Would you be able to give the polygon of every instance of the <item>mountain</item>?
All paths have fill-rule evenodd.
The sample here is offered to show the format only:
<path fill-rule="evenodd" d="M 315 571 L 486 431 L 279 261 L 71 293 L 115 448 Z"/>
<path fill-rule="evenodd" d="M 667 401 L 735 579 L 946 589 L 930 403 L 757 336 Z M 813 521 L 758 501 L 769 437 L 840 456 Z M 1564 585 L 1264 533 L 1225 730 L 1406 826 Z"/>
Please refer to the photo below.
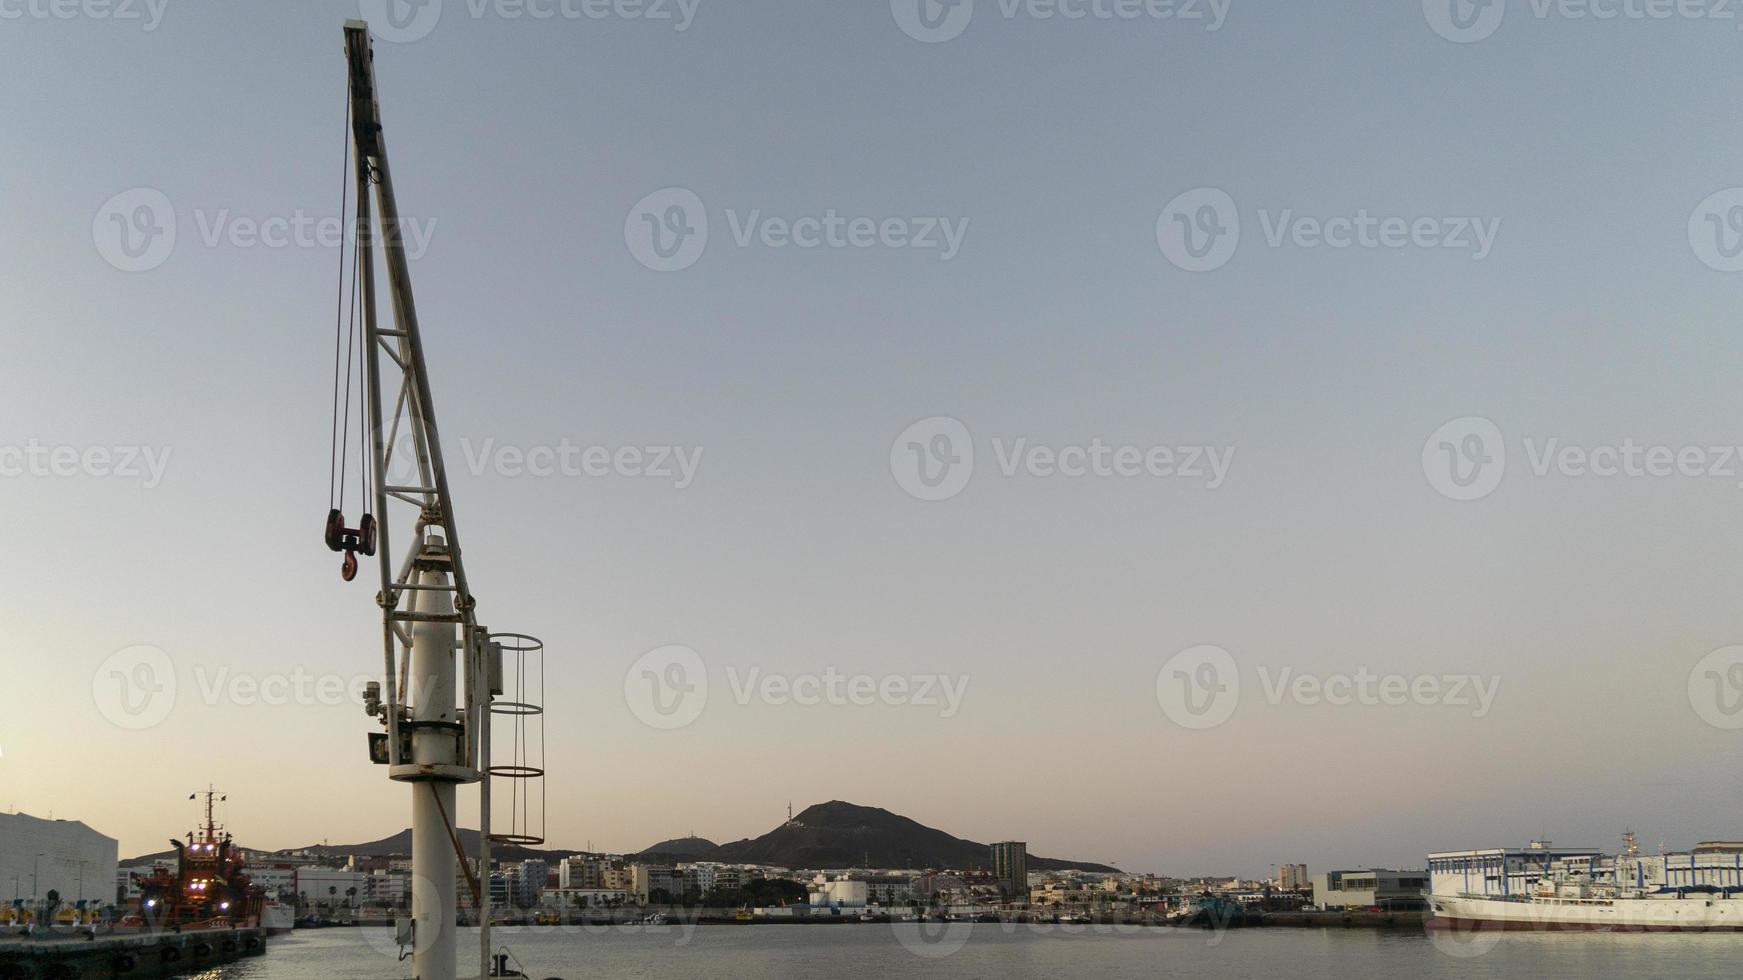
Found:
<path fill-rule="evenodd" d="M 411 852 L 411 830 L 408 828 L 398 833 L 378 840 L 362 843 L 333 845 L 326 843 L 265 853 L 242 844 L 243 849 L 268 855 L 303 852 L 332 857 L 337 861 L 353 855 L 365 857 L 409 856 Z M 530 859 L 543 859 L 553 864 L 565 857 L 585 853 L 572 850 L 541 850 L 524 847 L 499 844 L 493 846 L 492 856 L 501 860 L 516 861 Z M 479 832 L 474 829 L 460 828 L 457 832 L 463 850 L 470 856 L 476 856 L 479 844 Z M 175 850 L 166 850 L 119 861 L 122 866 L 148 863 L 161 858 L 174 858 Z"/>
<path fill-rule="evenodd" d="M 353 855 L 369 857 L 407 856 L 412 853 L 412 830 L 408 828 L 398 833 L 379 840 L 358 844 L 329 845 L 324 844 L 295 849 L 341 857 Z M 510 861 L 533 859 L 543 859 L 553 865 L 562 858 L 584 853 L 580 851 L 563 849 L 541 850 L 527 847 L 495 844 L 492 849 L 493 858 Z M 476 829 L 460 828 L 456 832 L 463 851 L 470 856 L 477 855 L 479 844 L 479 833 Z"/>
<path fill-rule="evenodd" d="M 637 853 L 633 857 L 651 859 L 657 857 L 676 859 L 694 860 L 697 856 L 715 851 L 720 846 L 705 838 L 690 836 L 660 842 Z"/>
<path fill-rule="evenodd" d="M 725 844 L 700 858 L 715 861 L 764 864 L 792 868 L 842 868 L 853 867 L 990 869 L 990 846 L 957 837 L 880 808 L 833 801 L 809 807 L 789 822 L 760 837 Z M 1028 864 L 1032 870 L 1082 870 L 1096 872 L 1118 872 L 1112 866 L 1029 855 Z"/>
<path fill-rule="evenodd" d="M 765 835 L 721 845 L 697 836 L 672 839 L 654 845 L 631 858 L 665 861 L 712 861 L 762 864 L 797 869 L 870 867 L 889 868 L 990 869 L 990 846 L 957 837 L 880 808 L 833 801 L 812 806 Z M 408 829 L 388 837 L 360 844 L 314 845 L 298 850 L 333 856 L 337 861 L 351 855 L 370 857 L 410 855 L 412 832 Z M 508 861 L 541 858 L 553 864 L 565 857 L 586 853 L 572 850 L 546 850 L 500 845 L 493 848 L 493 856 Z M 1078 870 L 1113 873 L 1119 870 L 1109 865 L 1029 855 L 1030 870 Z M 478 831 L 462 828 L 458 832 L 464 852 L 477 854 Z M 122 861 L 123 865 L 145 863 L 159 857 L 173 857 L 173 850 Z"/>

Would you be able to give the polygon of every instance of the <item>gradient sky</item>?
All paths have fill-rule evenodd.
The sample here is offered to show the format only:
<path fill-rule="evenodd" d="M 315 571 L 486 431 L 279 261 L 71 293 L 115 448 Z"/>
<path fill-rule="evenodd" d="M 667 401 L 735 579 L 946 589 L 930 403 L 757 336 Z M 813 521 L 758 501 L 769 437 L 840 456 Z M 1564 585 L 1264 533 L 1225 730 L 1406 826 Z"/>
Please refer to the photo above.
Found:
<path fill-rule="evenodd" d="M 1709 724 L 1690 702 L 1690 672 L 1710 650 L 1743 641 L 1738 479 L 1533 476 L 1522 443 L 1738 445 L 1738 275 L 1710 268 L 1689 238 L 1690 215 L 1711 193 L 1743 184 L 1737 20 L 1569 19 L 1514 0 L 1494 36 L 1466 45 L 1436 35 L 1418 4 L 1233 2 L 1225 22 L 1009 18 L 983 0 L 960 38 L 924 44 L 902 32 L 887 2 L 702 2 L 687 30 L 632 17 L 519 19 L 449 0 L 427 37 L 376 44 L 377 74 L 402 211 L 437 223 L 412 271 L 450 463 L 478 444 L 703 447 L 695 481 L 460 473 L 453 490 L 483 621 L 546 639 L 551 844 L 624 850 L 692 831 L 721 841 L 766 832 L 787 807 L 836 798 L 885 807 L 972 839 L 1026 838 L 1032 851 L 1173 874 L 1266 872 L 1271 864 L 1418 866 L 1428 850 L 1525 842 L 1610 845 L 1630 826 L 1650 845 L 1739 836 L 1738 733 Z M 201 694 L 214 676 L 366 675 L 381 665 L 373 587 L 342 583 L 322 543 L 336 250 L 205 244 L 202 223 L 337 213 L 345 88 L 340 29 L 357 5 L 168 2 L 156 27 L 0 0 L 0 216 L 0 446 L 169 447 L 162 481 L 33 473 L 0 479 L 0 807 L 85 820 L 139 854 L 192 825 L 187 793 L 210 782 L 231 793 L 230 827 L 256 847 L 373 839 L 410 824 L 406 795 L 362 756 L 368 721 L 355 704 L 259 706 Z M 990 446 L 1021 436 L 1033 443 L 1236 447 L 1228 480 L 1003 478 Z M 726 212 L 970 219 L 960 251 L 738 247 Z M 1258 667 L 1325 677 L 1356 672 L 1499 675 L 1494 709 L 1266 704 Z M 963 709 L 736 704 L 726 669 L 798 676 L 832 667 L 851 674 L 968 676 Z M 1502 222 L 1491 251 L 1267 247 L 1262 222 L 1285 210 L 1312 216 L 1474 217 Z M 1158 705 L 1156 675 L 1173 653 L 1201 643 L 1227 648 L 1243 670 L 1240 706 L 1211 730 L 1181 728 Z M 959 418 L 976 440 L 975 478 L 952 500 L 915 500 L 891 473 L 890 444 L 916 419 Z M 1201 186 L 1225 190 L 1240 207 L 1241 247 L 1222 269 L 1183 272 L 1157 247 L 1157 217 L 1174 197 Z M 1484 500 L 1450 501 L 1425 476 L 1421 449 L 1438 426 L 1466 415 L 1491 419 L 1507 439 L 1507 475 Z M 710 701 L 687 728 L 651 729 L 625 704 L 625 671 L 665 643 L 694 647 L 709 667 Z M 711 238 L 695 266 L 666 274 L 642 266 L 625 242 L 625 218 L 646 194 L 685 187 L 707 204 Z M 162 191 L 178 219 L 175 251 L 150 272 L 119 272 L 93 239 L 106 201 L 135 187 Z M 99 710 L 108 658 L 138 644 L 162 649 L 176 667 L 177 700 L 159 725 L 130 732 Z"/>

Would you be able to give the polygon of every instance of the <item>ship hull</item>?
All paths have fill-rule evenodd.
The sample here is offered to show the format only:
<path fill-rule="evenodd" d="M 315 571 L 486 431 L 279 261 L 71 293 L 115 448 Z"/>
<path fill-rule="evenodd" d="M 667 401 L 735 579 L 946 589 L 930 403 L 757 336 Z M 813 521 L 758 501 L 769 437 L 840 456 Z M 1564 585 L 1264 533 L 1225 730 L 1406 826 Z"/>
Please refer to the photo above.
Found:
<path fill-rule="evenodd" d="M 268 903 L 262 910 L 260 925 L 267 936 L 275 936 L 290 932 L 295 926 L 294 911 L 288 907 L 273 903 Z"/>
<path fill-rule="evenodd" d="M 1743 899 L 1710 897 L 1620 899 L 1609 901 L 1520 901 L 1436 895 L 1429 898 L 1433 916 L 1426 924 L 1428 928 L 1468 931 L 1743 932 Z"/>

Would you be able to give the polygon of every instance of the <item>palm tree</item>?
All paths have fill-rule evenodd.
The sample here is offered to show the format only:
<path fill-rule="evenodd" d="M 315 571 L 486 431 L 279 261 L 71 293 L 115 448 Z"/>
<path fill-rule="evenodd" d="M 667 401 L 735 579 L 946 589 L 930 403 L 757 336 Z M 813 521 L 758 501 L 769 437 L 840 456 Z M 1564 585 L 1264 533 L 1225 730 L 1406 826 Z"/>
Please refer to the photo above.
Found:
<path fill-rule="evenodd" d="M 329 886 L 329 897 L 330 895 L 329 908 L 330 914 L 336 911 L 336 896 L 337 890 L 336 886 Z"/>
<path fill-rule="evenodd" d="M 355 897 L 358 889 L 354 886 L 347 888 L 346 892 L 348 899 L 348 907 L 355 909 Z"/>

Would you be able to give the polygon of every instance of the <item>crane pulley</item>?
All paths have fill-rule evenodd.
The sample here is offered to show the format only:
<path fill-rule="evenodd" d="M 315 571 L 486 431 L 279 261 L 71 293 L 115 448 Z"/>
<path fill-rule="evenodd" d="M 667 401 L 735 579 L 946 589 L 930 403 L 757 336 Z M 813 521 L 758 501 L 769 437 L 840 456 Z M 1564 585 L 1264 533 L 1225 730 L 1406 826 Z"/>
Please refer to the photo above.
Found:
<path fill-rule="evenodd" d="M 376 525 L 374 517 L 367 513 L 363 514 L 356 529 L 345 527 L 345 519 L 341 508 L 332 508 L 329 512 L 325 530 L 324 540 L 331 551 L 345 553 L 341 568 L 341 577 L 348 582 L 353 580 L 358 569 L 357 554 L 372 558 L 376 552 Z"/>
<path fill-rule="evenodd" d="M 368 507 L 372 463 L 365 426 L 368 389 L 357 342 L 361 319 L 358 271 L 366 249 L 360 235 L 353 235 L 350 250 L 341 250 L 336 301 L 329 487 L 329 508 L 323 539 L 330 550 L 344 553 L 340 576 L 349 583 L 358 572 L 358 553 L 371 558 L 376 552 L 377 537 L 375 516 L 365 511 L 355 528 L 348 527 L 344 513 L 348 469 L 352 463 L 350 416 L 355 405 L 359 428 L 356 448 L 360 506 Z M 342 225 L 349 216 L 351 174 L 351 98 L 348 92 L 339 216 Z M 347 258 L 350 262 L 349 290 L 347 286 Z"/>

